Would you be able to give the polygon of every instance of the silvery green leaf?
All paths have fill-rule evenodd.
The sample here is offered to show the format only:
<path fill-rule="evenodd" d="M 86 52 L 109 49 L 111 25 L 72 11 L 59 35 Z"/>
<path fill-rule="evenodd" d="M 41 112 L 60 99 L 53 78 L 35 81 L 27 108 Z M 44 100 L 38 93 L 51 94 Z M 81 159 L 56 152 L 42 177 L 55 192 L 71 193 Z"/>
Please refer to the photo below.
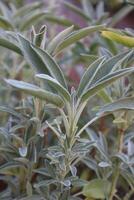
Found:
<path fill-rule="evenodd" d="M 56 175 L 55 171 L 56 173 L 54 165 L 51 165 L 48 160 L 45 160 L 45 166 L 48 171 L 48 172 L 51 176 L 51 177 L 55 178 L 56 176 Z"/>
<path fill-rule="evenodd" d="M 55 152 L 54 154 L 55 155 L 53 156 L 57 158 L 62 157 L 66 155 L 62 152 Z"/>
<path fill-rule="evenodd" d="M 81 4 L 82 3 L 83 10 L 85 14 L 86 12 L 87 17 L 88 15 L 90 20 L 94 19 L 95 13 L 93 6 L 91 2 L 87 0 L 82 0 Z"/>
<path fill-rule="evenodd" d="M 98 166 L 102 168 L 110 167 L 112 165 L 106 162 L 103 161 L 99 163 Z"/>
<path fill-rule="evenodd" d="M 31 46 L 34 51 L 35 53 L 36 51 L 36 56 L 37 56 L 41 59 L 44 64 L 44 68 L 46 65 L 46 67 L 51 75 L 52 76 L 64 87 L 67 88 L 67 86 L 64 75 L 61 69 L 54 59 L 45 51 L 38 48 L 32 45 Z M 37 62 L 36 64 L 38 64 Z"/>
<path fill-rule="evenodd" d="M 67 89 L 62 86 L 57 80 L 53 78 L 48 75 L 42 74 L 37 74 L 36 77 L 43 80 L 47 83 L 51 85 L 50 86 L 54 88 L 58 93 L 62 95 L 62 96 L 65 100 L 70 101 L 70 97 L 71 98 L 69 93 Z"/>
<path fill-rule="evenodd" d="M 0 106 L 0 112 L 5 112 L 10 114 L 16 117 L 22 119 L 20 118 L 24 118 L 24 116 L 19 113 L 12 108 L 11 108 L 7 106 Z"/>
<path fill-rule="evenodd" d="M 13 27 L 10 21 L 7 20 L 4 16 L 0 16 L 0 27 L 7 30 L 9 29 L 10 31 L 10 29 L 13 30 Z"/>
<path fill-rule="evenodd" d="M 128 156 L 133 156 L 134 154 L 134 142 L 130 140 L 128 140 L 127 149 L 128 147 Z"/>
<path fill-rule="evenodd" d="M 43 12 L 40 10 L 35 10 L 34 12 L 30 13 L 23 17 L 23 19 L 22 23 L 17 24 L 19 25 L 19 29 L 22 31 L 24 31 L 33 25 L 36 25 L 34 24 L 38 23 L 44 19 L 46 14 L 48 14 L 48 12 L 43 11 Z"/>
<path fill-rule="evenodd" d="M 111 52 L 106 49 L 107 48 L 101 47 L 99 49 L 99 54 L 100 56 L 104 56 L 108 59 L 110 59 L 112 56 Z"/>
<path fill-rule="evenodd" d="M 27 4 L 17 9 L 13 16 L 14 18 L 19 17 L 21 17 L 27 14 L 28 13 L 29 13 L 34 10 L 41 7 L 42 6 L 42 2 L 34 2 Z"/>
<path fill-rule="evenodd" d="M 113 156 L 113 157 L 118 159 L 122 161 L 123 163 L 128 164 L 129 160 L 128 156 L 123 153 L 117 153 L 117 154 Z"/>
<path fill-rule="evenodd" d="M 61 182 L 64 186 L 69 187 L 71 186 L 71 181 L 70 180 L 66 180 L 62 182 Z"/>
<path fill-rule="evenodd" d="M 82 78 L 78 87 L 77 91 L 77 95 L 80 96 L 81 96 L 88 87 L 89 83 L 90 83 L 93 76 L 94 76 L 96 69 L 97 71 L 98 66 L 102 64 L 104 60 L 104 57 L 100 57 L 102 58 L 99 58 L 92 63 L 91 64 L 87 69 L 82 77 Z"/>
<path fill-rule="evenodd" d="M 125 60 L 129 58 L 133 55 L 133 51 L 127 51 L 129 52 L 122 53 L 111 58 L 106 61 L 101 63 L 101 58 L 97 60 L 100 61 L 100 63 L 97 63 L 97 61 L 91 64 L 84 74 L 79 85 L 78 90 L 77 92 L 79 96 L 85 91 L 82 89 L 86 89 L 89 88 L 97 82 L 101 81 L 106 75 L 113 71 L 120 66 L 123 62 Z M 98 64 L 98 66 L 96 65 Z"/>
<path fill-rule="evenodd" d="M 38 169 L 34 169 L 33 172 L 43 175 L 49 177 L 51 177 L 51 173 L 50 175 L 48 171 L 46 168 L 36 168 Z"/>
<path fill-rule="evenodd" d="M 96 10 L 97 19 L 99 19 L 103 16 L 105 11 L 104 10 L 104 3 L 105 2 L 102 1 L 98 2 L 98 4 Z"/>
<path fill-rule="evenodd" d="M 72 33 L 62 42 L 61 42 L 55 52 L 55 54 L 58 54 L 62 50 L 78 41 L 92 33 L 98 31 L 103 30 L 105 27 L 105 25 L 95 25 L 97 26 L 86 27 L 76 31 Z"/>
<path fill-rule="evenodd" d="M 25 146 L 21 147 L 19 149 L 20 156 L 25 157 L 26 157 L 27 153 L 27 147 Z"/>
<path fill-rule="evenodd" d="M 107 76 L 110 73 L 118 69 L 120 69 L 120 67 L 124 61 L 132 56 L 134 52 L 133 50 L 125 52 L 124 52 L 111 57 L 100 65 L 99 70 L 97 67 L 94 77 L 90 83 L 89 86 L 90 87 L 98 82 L 103 79 L 103 77 Z"/>
<path fill-rule="evenodd" d="M 44 90 L 37 86 L 32 84 L 21 81 L 14 80 L 10 79 L 6 80 L 5 80 L 8 84 L 15 88 L 20 90 L 28 94 L 36 97 L 46 101 L 48 102 L 56 105 L 62 107 L 64 103 L 60 96 L 59 96 L 48 91 Z"/>
<path fill-rule="evenodd" d="M 86 157 L 81 160 L 81 161 L 88 167 L 93 170 L 97 171 L 98 167 L 97 162 L 92 158 L 91 158 Z"/>
<path fill-rule="evenodd" d="M 107 104 L 101 108 L 97 114 L 98 115 L 102 115 L 102 114 L 104 115 L 115 112 L 115 111 L 124 110 L 134 110 L 134 97 L 125 97 L 127 98 L 123 98 L 115 101 L 115 102 L 108 104 Z"/>
<path fill-rule="evenodd" d="M 49 73 L 49 72 L 47 68 L 41 59 L 33 49 L 32 49 L 30 41 L 26 40 L 25 38 L 20 35 L 19 36 L 19 41 L 21 49 L 22 53 L 23 51 L 24 57 L 27 61 L 30 64 L 40 73 L 50 74 Z"/>
<path fill-rule="evenodd" d="M 28 148 L 27 157 L 31 162 L 36 163 L 37 163 L 38 158 L 37 155 L 37 148 L 35 143 L 36 142 L 31 140 L 28 145 Z"/>
<path fill-rule="evenodd" d="M 22 52 L 18 44 L 17 43 L 16 39 L 11 37 L 10 32 L 4 32 L 0 33 L 0 46 L 4 47 L 10 50 L 11 50 L 16 53 L 22 55 Z"/>
<path fill-rule="evenodd" d="M 118 12 L 116 12 L 116 14 L 111 18 L 111 22 L 109 24 L 110 27 L 113 27 L 119 22 L 133 10 L 133 6 L 129 5 L 125 5 L 127 6 L 123 6 L 121 9 L 120 8 Z"/>
<path fill-rule="evenodd" d="M 46 49 L 49 54 L 52 54 L 63 40 L 73 31 L 74 26 L 73 25 L 69 27 L 61 32 L 52 39 L 48 44 L 47 48 Z"/>
<path fill-rule="evenodd" d="M 23 164 L 15 161 L 9 161 L 11 162 L 7 162 L 6 164 L 1 165 L 0 169 L 0 173 L 3 174 L 11 176 L 20 176 L 20 173 L 18 169 L 20 169 L 24 172 L 26 173 L 26 168 L 22 165 Z"/>
<path fill-rule="evenodd" d="M 89 182 L 83 179 L 78 178 L 76 179 L 71 181 L 72 185 L 78 187 L 82 187 L 88 183 Z"/>
<path fill-rule="evenodd" d="M 31 31 L 31 36 L 32 34 L 34 35 L 30 37 L 34 37 L 32 39 L 33 44 L 38 47 L 42 49 L 45 49 L 46 40 L 47 28 L 45 25 L 43 26 L 42 26 L 38 33 L 36 33 L 34 27 L 33 28 L 32 33 Z"/>
<path fill-rule="evenodd" d="M 34 184 L 34 188 L 44 187 L 48 186 L 52 184 L 56 184 L 57 182 L 57 181 L 53 179 L 48 179 L 50 180 L 46 180 L 38 182 L 39 183 Z"/>
<path fill-rule="evenodd" d="M 102 133 L 99 133 L 100 138 L 99 136 L 99 142 L 102 148 L 104 149 L 105 153 L 108 153 L 108 146 L 106 138 Z"/>
<path fill-rule="evenodd" d="M 73 12 L 79 15 L 85 19 L 85 20 L 89 20 L 90 21 L 91 20 L 89 16 L 84 12 L 83 11 L 83 10 L 79 8 L 79 7 L 74 5 L 74 4 L 64 1 L 63 4 L 64 2 L 65 7 L 66 7 Z"/>
<path fill-rule="evenodd" d="M 77 168 L 74 166 L 70 166 L 70 169 L 73 177 L 74 175 L 74 178 L 77 174 Z"/>
<path fill-rule="evenodd" d="M 83 94 L 81 98 L 81 102 L 85 102 L 89 100 L 89 98 L 90 98 L 96 95 L 99 91 L 107 86 L 108 86 L 120 78 L 124 76 L 126 76 L 133 72 L 134 72 L 134 68 L 124 68 L 126 69 L 118 70 L 109 74 L 103 78 L 101 79 L 103 80 L 99 80 L 99 82 L 94 85 L 90 88 Z"/>
<path fill-rule="evenodd" d="M 89 137 L 91 141 L 97 142 L 99 139 L 99 138 L 97 134 L 94 130 L 90 128 L 86 128 L 86 133 L 87 131 L 88 137 Z"/>

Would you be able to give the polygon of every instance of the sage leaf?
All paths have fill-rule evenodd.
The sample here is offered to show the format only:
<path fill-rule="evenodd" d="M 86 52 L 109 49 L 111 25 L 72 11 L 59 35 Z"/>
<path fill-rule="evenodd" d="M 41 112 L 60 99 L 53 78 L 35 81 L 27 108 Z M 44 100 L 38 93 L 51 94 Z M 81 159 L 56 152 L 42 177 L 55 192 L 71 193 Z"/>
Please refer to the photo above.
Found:
<path fill-rule="evenodd" d="M 134 97 L 125 97 L 127 98 L 123 98 L 116 101 L 112 103 L 108 104 L 107 104 L 101 108 L 97 114 L 98 115 L 104 115 L 115 112 L 115 111 L 124 110 L 134 110 Z"/>
<path fill-rule="evenodd" d="M 60 68 L 53 58 L 47 53 L 47 52 L 35 47 L 33 45 L 31 46 L 34 51 L 35 53 L 36 51 L 37 56 L 39 56 L 41 60 L 42 60 L 44 64 L 47 68 L 49 72 L 56 80 L 60 82 L 63 87 L 67 88 L 67 85 L 65 81 L 64 76 Z"/>
<path fill-rule="evenodd" d="M 83 193 L 86 197 L 91 198 L 100 199 L 104 199 L 109 195 L 111 187 L 111 185 L 109 181 L 101 179 L 93 179 L 95 180 L 91 180 L 88 184 L 84 186 Z"/>
<path fill-rule="evenodd" d="M 0 27 L 7 30 L 13 30 L 13 27 L 11 23 L 9 23 L 11 22 L 7 20 L 4 16 L 0 16 Z"/>
<path fill-rule="evenodd" d="M 101 81 L 97 84 L 94 85 L 90 88 L 82 95 L 81 100 L 83 102 L 85 102 L 89 100 L 89 98 L 93 97 L 95 95 L 102 89 L 111 84 L 115 81 L 122 77 L 127 75 L 133 72 L 134 70 L 134 68 L 127 68 L 125 69 L 119 70 L 115 72 L 108 74 L 110 75 L 104 76 L 106 77 L 101 79 L 103 80 Z"/>
<path fill-rule="evenodd" d="M 104 29 L 106 27 L 103 25 L 97 25 L 95 26 L 87 27 L 76 31 L 72 33 L 62 42 L 60 44 L 56 50 L 55 54 L 59 53 L 60 51 L 73 44 L 85 37 L 96 31 L 99 31 Z"/>
<path fill-rule="evenodd" d="M 41 88 L 32 84 L 21 81 L 14 80 L 10 79 L 6 79 L 8 80 L 5 80 L 8 84 L 15 88 L 20 90 L 30 95 L 34 96 L 38 98 L 46 101 L 55 105 L 59 107 L 63 107 L 64 103 L 60 96 L 57 95 L 49 92 L 49 91 L 44 90 Z"/>
<path fill-rule="evenodd" d="M 58 93 L 62 95 L 62 96 L 65 100 L 70 101 L 71 96 L 70 95 L 68 91 L 66 90 L 68 89 L 66 89 L 55 79 L 48 75 L 42 74 L 37 74 L 36 77 L 40 79 L 42 79 L 48 83 L 49 85 L 50 83 L 50 86 L 54 88 Z"/>
<path fill-rule="evenodd" d="M 72 26 L 64 30 L 55 36 L 49 43 L 46 50 L 48 50 L 46 51 L 50 54 L 54 53 L 52 52 L 55 51 L 55 50 L 59 45 L 61 42 L 62 41 L 70 34 L 68 33 L 71 33 L 74 27 L 73 24 Z"/>

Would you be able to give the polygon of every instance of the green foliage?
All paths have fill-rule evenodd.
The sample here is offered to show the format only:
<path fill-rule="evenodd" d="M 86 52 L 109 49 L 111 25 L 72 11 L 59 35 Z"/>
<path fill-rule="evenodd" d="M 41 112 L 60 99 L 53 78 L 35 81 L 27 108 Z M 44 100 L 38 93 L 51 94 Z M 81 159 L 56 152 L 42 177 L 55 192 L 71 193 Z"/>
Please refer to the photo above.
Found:
<path fill-rule="evenodd" d="M 79 28 L 79 24 L 75 24 L 64 17 L 55 16 L 55 8 L 49 6 L 44 8 L 44 4 L 39 2 L 32 3 L 21 7 L 9 4 L 0 3 L 0 26 L 2 30 L 0 33 L 1 58 L 0 65 L 0 96 L 0 115 L 1 119 L 0 126 L 0 184 L 2 180 L 6 184 L 6 188 L 2 191 L 0 190 L 0 199 L 15 200 L 15 199 L 26 200 L 42 199 L 47 200 L 60 200 L 105 199 L 111 200 L 115 198 L 126 200 L 130 199 L 134 191 L 134 183 L 133 118 L 134 102 L 132 77 L 134 73 L 134 51 L 123 46 L 126 42 L 126 38 L 133 38 L 133 31 L 129 29 L 123 30 L 118 30 L 109 28 L 107 23 L 103 25 L 106 20 L 107 13 L 104 12 L 104 4 L 102 1 L 94 7 L 90 1 L 85 0 L 81 0 L 82 9 L 65 1 L 64 6 L 82 17 L 83 20 L 87 23 L 87 27 Z M 71 67 L 77 69 L 77 64 L 81 64 L 85 72 L 80 75 L 80 82 L 74 88 L 75 80 L 70 81 L 68 73 Z M 101 36 L 104 32 L 110 31 L 117 32 L 118 36 L 126 34 L 123 44 L 120 36 L 117 40 L 112 41 Z M 51 23 L 67 26 L 67 28 L 57 33 Z M 115 24 L 122 18 L 122 10 L 108 23 Z M 121 196 L 120 190 L 124 190 L 124 197 Z M 40 23 L 44 19 L 47 25 Z M 27 31 L 34 24 L 31 32 Z M 69 51 L 62 51 L 67 47 Z M 121 46 L 117 43 L 122 43 Z"/>
<path fill-rule="evenodd" d="M 88 197 L 88 198 L 101 199 L 105 199 L 105 197 L 109 195 L 110 191 L 110 186 L 111 188 L 110 182 L 109 182 L 106 180 L 99 179 L 95 179 L 91 181 L 85 186 L 83 191 L 84 195 Z"/>

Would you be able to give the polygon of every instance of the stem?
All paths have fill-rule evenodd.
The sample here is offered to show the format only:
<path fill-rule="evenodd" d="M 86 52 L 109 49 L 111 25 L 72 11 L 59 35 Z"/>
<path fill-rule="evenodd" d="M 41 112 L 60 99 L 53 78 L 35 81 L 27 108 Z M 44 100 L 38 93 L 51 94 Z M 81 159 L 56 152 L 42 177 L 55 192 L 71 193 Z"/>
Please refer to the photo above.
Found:
<path fill-rule="evenodd" d="M 79 196 L 83 194 L 83 191 L 81 191 L 77 193 L 72 196 L 75 197 Z"/>
<path fill-rule="evenodd" d="M 69 123 L 66 115 L 62 109 L 60 109 L 60 112 L 63 118 L 63 120 L 66 132 L 66 133 L 69 138 Z"/>
<path fill-rule="evenodd" d="M 113 175 L 112 182 L 111 190 L 109 200 L 113 200 L 113 198 L 115 195 L 117 182 L 119 177 L 120 171 L 120 164 L 118 163 L 116 167 Z M 123 148 L 124 131 L 126 130 L 122 129 L 118 129 L 119 138 L 118 145 L 118 152 L 121 153 Z"/>
<path fill-rule="evenodd" d="M 117 182 L 118 181 L 119 173 L 119 165 L 117 165 L 117 168 L 116 168 L 113 176 L 111 190 L 109 200 L 113 200 L 114 194 L 115 196 Z"/>
<path fill-rule="evenodd" d="M 124 130 L 122 129 L 120 129 L 118 130 L 119 134 L 119 147 L 118 152 L 121 153 L 123 148 L 123 144 L 124 136 Z"/>
<path fill-rule="evenodd" d="M 82 127 L 79 131 L 76 136 L 79 137 L 82 132 L 90 125 L 98 119 L 98 115 L 97 117 L 95 117 Z"/>

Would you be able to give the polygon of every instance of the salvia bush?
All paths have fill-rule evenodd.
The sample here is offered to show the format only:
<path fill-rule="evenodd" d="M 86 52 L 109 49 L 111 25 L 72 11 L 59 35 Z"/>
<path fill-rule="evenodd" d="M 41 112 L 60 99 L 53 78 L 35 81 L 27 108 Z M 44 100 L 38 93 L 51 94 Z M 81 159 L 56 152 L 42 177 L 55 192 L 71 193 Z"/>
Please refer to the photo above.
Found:
<path fill-rule="evenodd" d="M 43 8 L 41 3 L 32 3 L 17 10 L 11 6 L 11 9 L 1 2 L 1 9 L 0 26 L 2 27 L 0 37 L 0 45 L 6 48 L 1 48 L 1 77 L 0 82 L 1 86 L 0 91 L 1 94 L 0 103 L 1 120 L 0 125 L 0 153 L 1 157 L 0 164 L 0 199 L 7 200 L 15 199 L 26 200 L 42 199 L 47 200 L 79 200 L 84 199 L 89 200 L 102 199 L 110 200 L 117 199 L 130 200 L 134 192 L 134 168 L 133 119 L 134 99 L 133 95 L 134 53 L 133 49 L 134 43 L 133 31 L 129 29 L 123 30 L 118 30 L 111 28 L 106 24 L 104 25 L 99 23 L 102 16 L 98 16 L 99 22 L 93 21 L 92 25 L 83 28 L 79 28 L 74 25 L 70 25 L 70 21 L 59 20 L 56 17 L 56 23 L 69 26 L 51 38 L 48 33 L 54 27 L 43 25 L 40 29 L 33 26 L 30 34 L 25 30 L 33 24 L 36 24 L 40 18 L 46 17 L 47 22 L 51 21 L 47 12 L 44 14 Z M 65 62 L 66 55 L 71 55 L 70 63 L 76 65 L 80 60 L 80 63 L 87 66 L 77 87 L 70 84 L 68 75 L 63 70 L 62 64 L 64 61 L 64 68 L 70 64 Z M 92 18 L 81 10 L 66 2 L 66 6 L 90 22 Z M 97 47 L 94 49 L 87 48 L 85 37 L 97 39 Z M 82 1 L 85 9 L 86 1 Z M 79 42 L 83 38 L 83 43 Z M 48 10 L 52 11 L 49 6 Z M 69 47 L 73 44 L 73 48 Z M 70 52 L 65 49 L 68 48 Z"/>

